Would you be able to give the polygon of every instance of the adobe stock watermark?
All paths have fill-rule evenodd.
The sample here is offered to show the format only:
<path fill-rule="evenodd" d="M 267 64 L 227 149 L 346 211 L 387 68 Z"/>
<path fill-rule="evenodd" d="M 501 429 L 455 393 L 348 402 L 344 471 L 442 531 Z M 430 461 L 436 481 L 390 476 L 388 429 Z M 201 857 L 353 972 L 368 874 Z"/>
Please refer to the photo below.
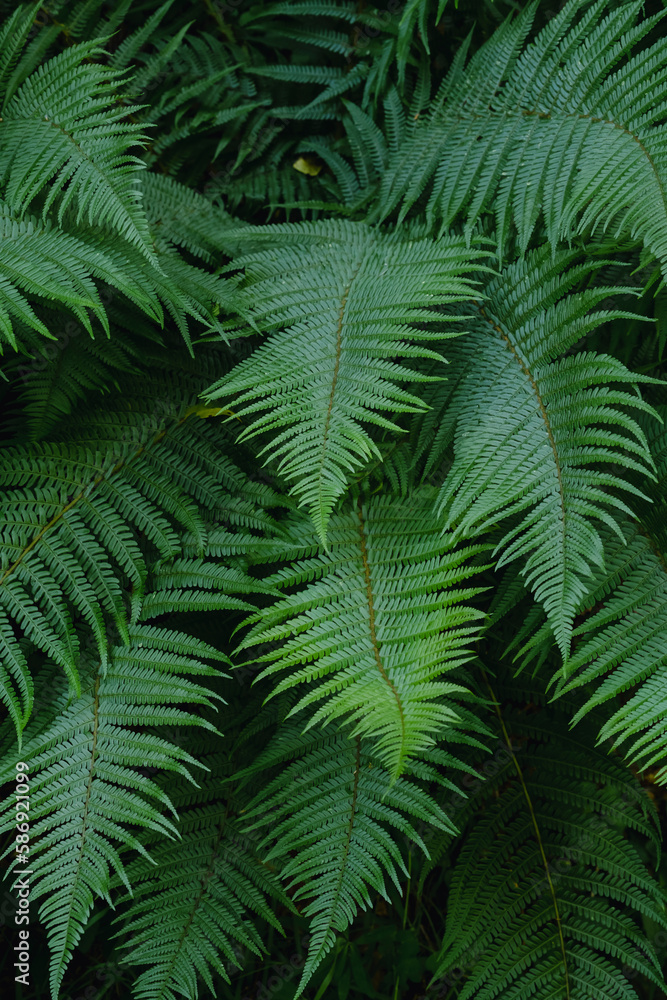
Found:
<path fill-rule="evenodd" d="M 30 979 L 30 942 L 29 938 L 30 908 L 29 902 L 31 869 L 27 867 L 29 863 L 29 794 L 28 765 L 23 761 L 18 761 L 16 765 L 15 808 L 15 863 L 21 875 L 14 884 L 17 897 L 17 908 L 15 914 L 15 924 L 18 928 L 18 942 L 13 948 L 15 960 L 13 964 L 16 970 L 15 981 L 28 987 Z"/>

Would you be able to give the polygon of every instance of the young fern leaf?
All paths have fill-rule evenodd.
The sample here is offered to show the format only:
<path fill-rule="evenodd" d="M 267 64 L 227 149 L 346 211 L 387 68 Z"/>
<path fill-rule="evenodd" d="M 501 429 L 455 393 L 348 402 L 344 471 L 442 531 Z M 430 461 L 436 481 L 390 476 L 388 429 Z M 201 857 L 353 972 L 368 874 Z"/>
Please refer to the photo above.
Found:
<path fill-rule="evenodd" d="M 447 816 L 418 782 L 404 777 L 393 780 L 376 755 L 371 743 L 357 736 L 350 740 L 330 725 L 317 734 L 312 730 L 302 734 L 298 725 L 283 724 L 275 738 L 246 773 L 261 773 L 274 765 L 294 759 L 263 787 L 244 813 L 251 822 L 245 831 L 263 830 L 264 838 L 258 850 L 271 846 L 264 860 L 281 864 L 281 878 L 288 882 L 287 891 L 294 901 L 306 900 L 303 912 L 310 920 L 310 940 L 306 963 L 294 998 L 300 997 L 318 966 L 334 945 L 337 933 L 344 932 L 360 909 L 372 907 L 370 889 L 387 899 L 387 876 L 400 892 L 400 876 L 409 877 L 396 838 L 395 830 L 429 854 L 414 824 L 419 821 L 440 830 L 455 831 Z M 421 764 L 424 780 L 453 787 L 439 772 L 436 764 L 457 765 L 459 761 L 435 750 L 433 765 Z"/>
<path fill-rule="evenodd" d="M 207 391 L 206 400 L 233 400 L 234 413 L 241 419 L 261 411 L 238 436 L 242 441 L 267 431 L 273 434 L 261 453 L 278 460 L 278 471 L 293 484 L 292 491 L 308 507 L 323 545 L 327 542 L 327 524 L 334 507 L 347 488 L 348 475 L 380 453 L 361 421 L 391 430 L 398 429 L 381 411 L 410 412 L 424 408 L 418 398 L 395 385 L 413 376 L 394 357 L 434 357 L 434 352 L 415 342 L 432 340 L 435 335 L 423 326 L 435 317 L 430 307 L 471 297 L 473 282 L 463 275 L 483 252 L 466 249 L 462 238 L 446 237 L 436 241 L 418 236 L 418 231 L 383 232 L 360 223 L 336 221 L 290 224 L 238 231 L 241 243 L 260 245 L 233 260 L 230 269 L 244 271 L 233 305 L 248 326 L 272 334 L 268 341 Z"/>
<path fill-rule="evenodd" d="M 467 232 L 483 211 L 495 211 L 501 256 L 513 218 L 521 249 L 525 251 L 538 218 L 542 217 L 553 249 L 560 240 L 596 224 L 637 235 L 658 258 L 667 274 L 667 172 L 667 126 L 662 122 L 667 104 L 655 94 L 667 76 L 667 57 L 662 37 L 633 56 L 630 50 L 664 18 L 664 11 L 635 24 L 642 2 L 624 3 L 613 8 L 605 1 L 572 0 L 550 21 L 533 42 L 522 49 L 538 4 L 530 3 L 515 19 L 508 18 L 463 68 L 469 39 L 459 51 L 427 114 L 411 125 L 411 135 L 389 164 L 372 218 L 386 218 L 400 203 L 402 219 L 431 183 L 426 214 L 432 226 L 448 227 L 460 212 L 467 210 Z"/>
<path fill-rule="evenodd" d="M 35 70 L 5 106 L 2 113 L 2 143 L 0 147 L 0 181 L 4 186 L 4 195 L 12 211 L 26 213 L 49 180 L 51 185 L 41 206 L 45 217 L 53 204 L 57 203 L 59 224 L 72 201 L 77 207 L 77 225 L 84 217 L 88 223 L 105 226 L 137 247 L 149 261 L 156 263 L 138 187 L 141 160 L 128 151 L 143 141 L 141 126 L 123 120 L 136 108 L 115 105 L 115 88 L 124 75 L 91 60 L 102 52 L 96 41 L 71 46 Z"/>
<path fill-rule="evenodd" d="M 290 671 L 274 686 L 271 696 L 304 683 L 309 684 L 290 714 L 320 702 L 307 727 L 342 718 L 353 725 L 352 734 L 371 740 L 377 755 L 394 780 L 461 719 L 450 698 L 467 695 L 465 687 L 443 677 L 471 658 L 465 646 L 478 635 L 483 613 L 465 603 L 485 588 L 466 584 L 482 568 L 477 557 L 488 547 L 480 543 L 455 550 L 450 536 L 443 536 L 432 515 L 433 490 L 424 489 L 402 501 L 386 495 L 350 505 L 332 517 L 327 551 L 323 550 L 311 523 L 301 515 L 285 525 L 285 535 L 261 558 L 291 563 L 263 580 L 267 586 L 298 588 L 295 592 L 250 617 L 253 626 L 239 648 L 281 640 L 280 645 L 256 658 L 256 663 L 268 663 L 259 677 Z"/>
<path fill-rule="evenodd" d="M 52 958 L 50 981 L 52 999 L 58 999 L 63 976 L 73 951 L 84 930 L 97 896 L 112 906 L 109 890 L 114 873 L 130 893 L 131 887 L 121 859 L 121 849 L 134 848 L 147 862 L 150 857 L 137 835 L 136 827 L 173 839 L 178 837 L 175 810 L 166 792 L 140 769 L 150 767 L 191 777 L 187 766 L 198 762 L 181 747 L 143 728 L 167 725 L 215 727 L 182 705 L 214 706 L 215 694 L 191 678 L 225 676 L 205 660 L 228 661 L 225 656 L 204 642 L 187 634 L 138 622 L 130 625 L 125 642 L 108 648 L 105 667 L 91 649 L 79 659 L 80 697 L 73 699 L 58 669 L 41 679 L 41 691 L 48 691 L 48 706 L 53 715 L 44 725 L 39 713 L 29 726 L 23 750 L 6 755 L 2 767 L 3 785 L 15 774 L 15 760 L 26 759 L 30 765 L 31 898 L 45 897 L 38 913 L 47 930 Z M 3 804 L 0 831 L 14 829 L 15 804 L 13 795 Z M 165 806 L 172 818 L 162 814 Z"/>
<path fill-rule="evenodd" d="M 608 387 L 607 382 L 632 385 L 656 380 L 629 371 L 621 362 L 608 355 L 566 352 L 584 335 L 605 320 L 633 315 L 620 311 L 601 311 L 594 308 L 611 293 L 629 290 L 600 286 L 567 295 L 568 290 L 591 271 L 591 264 L 568 268 L 576 256 L 564 251 L 552 256 L 546 245 L 508 267 L 485 287 L 487 302 L 465 307 L 467 336 L 455 346 L 459 379 L 449 402 L 448 424 L 454 427 L 454 461 L 438 497 L 437 509 L 456 538 L 469 538 L 512 515 L 511 523 L 495 549 L 501 553 L 498 567 L 521 557 L 525 581 L 544 607 L 564 659 L 568 656 L 572 625 L 577 606 L 590 587 L 592 568 L 603 563 L 603 547 L 595 521 L 615 527 L 614 512 L 633 513 L 621 496 L 626 493 L 642 498 L 642 491 L 613 470 L 614 466 L 652 476 L 653 462 L 643 431 L 627 410 L 655 411 L 636 393 Z"/>
<path fill-rule="evenodd" d="M 196 757 L 208 771 L 197 789 L 181 778 L 170 798 L 179 815 L 178 840 L 167 840 L 157 831 L 149 831 L 141 839 L 151 858 L 140 855 L 124 869 L 133 892 L 120 899 L 117 905 L 130 904 L 118 917 L 122 927 L 124 963 L 151 966 L 139 975 L 132 989 L 135 1000 L 174 1000 L 197 996 L 197 973 L 214 997 L 213 970 L 229 983 L 228 967 L 237 966 L 239 945 L 259 957 L 267 953 L 265 943 L 249 917 L 254 912 L 283 934 L 280 922 L 267 902 L 273 899 L 292 911 L 295 907 L 282 888 L 272 865 L 264 864 L 256 852 L 260 836 L 242 834 L 228 794 L 221 798 L 221 783 L 229 775 L 228 753 L 196 753 Z M 161 914 L 156 934 L 156 913 Z"/>
<path fill-rule="evenodd" d="M 665 986 L 657 956 L 637 923 L 638 915 L 667 928 L 664 894 L 649 873 L 632 842 L 623 836 L 625 828 L 634 828 L 659 852 L 661 836 L 648 798 L 625 766 L 600 750 L 592 752 L 583 732 L 575 736 L 568 731 L 568 711 L 536 710 L 542 697 L 521 690 L 513 678 L 493 684 L 492 694 L 500 697 L 498 736 L 510 750 L 481 784 L 468 812 L 475 820 L 467 826 L 448 894 L 446 927 L 435 978 L 444 978 L 441 988 L 456 983 L 458 1000 L 507 1000 L 550 1000 L 554 997 L 637 1000 L 625 974 L 634 969 L 663 990 Z"/>

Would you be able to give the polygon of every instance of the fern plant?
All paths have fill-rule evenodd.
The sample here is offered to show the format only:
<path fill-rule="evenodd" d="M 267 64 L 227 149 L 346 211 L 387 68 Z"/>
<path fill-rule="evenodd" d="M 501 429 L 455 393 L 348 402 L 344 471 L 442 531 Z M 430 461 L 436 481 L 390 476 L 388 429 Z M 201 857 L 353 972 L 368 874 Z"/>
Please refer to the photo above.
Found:
<path fill-rule="evenodd" d="M 2 835 L 9 899 L 29 875 L 30 969 L 24 976 L 7 963 L 7 995 L 74 1000 L 103 966 L 116 969 L 117 994 L 152 1000 L 209 998 L 477 1000 L 657 1000 L 665 990 L 667 779 L 664 317 L 666 146 L 664 11 L 625 0 L 570 0 L 557 13 L 541 0 L 474 0 L 464 5 L 408 0 L 381 7 L 338 0 L 105 3 L 101 0 L 0 1 L 0 330 L 2 357 L 0 584 Z M 16 841 L 16 765 L 30 788 Z M 297 938 L 309 946 L 296 964 L 278 964 Z"/>

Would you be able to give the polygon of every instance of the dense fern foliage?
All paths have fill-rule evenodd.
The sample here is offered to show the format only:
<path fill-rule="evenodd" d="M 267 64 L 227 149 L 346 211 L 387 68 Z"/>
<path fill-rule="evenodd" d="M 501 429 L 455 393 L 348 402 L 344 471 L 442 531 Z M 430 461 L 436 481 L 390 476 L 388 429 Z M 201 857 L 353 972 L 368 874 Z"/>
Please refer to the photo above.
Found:
<path fill-rule="evenodd" d="M 667 993 L 667 596 L 667 100 L 667 24 L 660 0 L 465 0 L 390 0 L 384 6 L 343 0 L 118 0 L 0 1 L 0 485 L 0 722 L 6 995 L 22 1000 L 205 1000 L 468 1000 L 661 1000 Z"/>

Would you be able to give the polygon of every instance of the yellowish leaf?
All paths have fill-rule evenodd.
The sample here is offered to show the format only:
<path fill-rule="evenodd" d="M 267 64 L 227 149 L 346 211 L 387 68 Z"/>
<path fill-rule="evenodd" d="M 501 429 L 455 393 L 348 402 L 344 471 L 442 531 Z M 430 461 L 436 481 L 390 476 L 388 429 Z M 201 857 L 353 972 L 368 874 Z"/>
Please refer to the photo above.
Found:
<path fill-rule="evenodd" d="M 293 168 L 306 175 L 315 176 L 321 171 L 322 167 L 321 165 L 306 157 L 299 157 L 293 164 Z"/>
<path fill-rule="evenodd" d="M 232 410 L 219 407 L 210 407 L 203 404 L 195 404 L 186 411 L 185 416 L 195 415 L 201 418 L 206 418 L 221 415 L 232 416 L 236 416 Z"/>

